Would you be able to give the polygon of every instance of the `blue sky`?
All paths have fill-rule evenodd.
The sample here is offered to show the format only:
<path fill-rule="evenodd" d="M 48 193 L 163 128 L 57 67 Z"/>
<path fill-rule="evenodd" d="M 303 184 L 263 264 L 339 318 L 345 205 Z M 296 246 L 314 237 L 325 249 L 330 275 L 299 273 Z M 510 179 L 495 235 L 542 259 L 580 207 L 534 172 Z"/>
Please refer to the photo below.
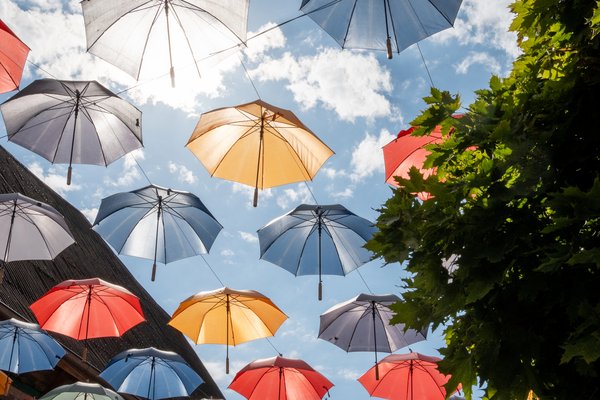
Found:
<path fill-rule="evenodd" d="M 321 204 L 341 203 L 360 216 L 375 221 L 378 209 L 391 194 L 384 177 L 381 147 L 425 108 L 422 98 L 428 94 L 430 83 L 415 45 L 388 61 L 384 52 L 344 51 L 309 18 L 301 18 L 249 42 L 246 51 L 202 66 L 202 79 L 184 70 L 177 70 L 177 86 L 171 89 L 169 77 L 146 74 L 139 82 L 86 51 L 84 26 L 79 1 L 41 0 L 3 0 L 0 4 L 0 16 L 32 49 L 29 60 L 43 68 L 44 72 L 28 64 L 21 87 L 38 78 L 96 80 L 117 92 L 127 89 L 122 95 L 143 111 L 144 149 L 134 155 L 154 184 L 194 192 L 225 227 L 205 259 L 229 288 L 258 290 L 269 297 L 290 317 L 270 341 L 285 357 L 302 358 L 334 383 L 331 398 L 364 400 L 370 398 L 356 379 L 374 364 L 372 353 L 347 353 L 333 345 L 317 339 L 319 315 L 333 305 L 369 290 L 356 271 L 345 277 L 324 277 L 324 301 L 316 301 L 317 277 L 297 277 L 259 258 L 256 230 L 301 203 L 313 203 L 305 184 L 294 184 L 260 192 L 258 209 L 251 206 L 252 189 L 209 176 L 198 160 L 184 147 L 201 113 L 217 108 L 249 102 L 258 98 L 239 61 L 245 65 L 263 101 L 290 110 L 337 153 L 326 162 L 313 181 L 307 184 Z M 506 0 L 464 0 L 454 27 L 421 42 L 421 48 L 437 87 L 461 95 L 465 107 L 474 99 L 473 91 L 487 86 L 491 74 L 506 75 L 518 53 L 514 35 L 507 30 L 511 19 Z M 74 166 L 73 186 L 65 186 L 66 165 L 54 165 L 3 138 L 0 144 L 92 220 L 103 197 L 145 186 L 147 182 L 130 155 L 106 167 Z M 121 257 L 132 273 L 167 312 L 172 313 L 181 301 L 194 293 L 221 287 L 200 256 L 159 267 L 156 282 L 150 282 L 151 261 Z M 243 398 L 226 388 L 239 369 L 252 360 L 276 355 L 272 346 L 264 339 L 230 348 L 232 374 L 224 374 L 225 346 L 201 345 L 193 346 L 229 400 Z M 300 0 L 280 2 L 251 0 L 247 30 L 255 33 L 299 15 Z M 378 294 L 401 293 L 402 266 L 375 260 L 358 269 L 371 291 Z M 412 345 L 412 349 L 432 356 L 443 343 L 438 332 L 433 332 L 427 341 Z M 6 136 L 5 127 L 0 122 L 0 136 Z M 8 99 L 12 93 L 0 95 L 0 102 Z"/>

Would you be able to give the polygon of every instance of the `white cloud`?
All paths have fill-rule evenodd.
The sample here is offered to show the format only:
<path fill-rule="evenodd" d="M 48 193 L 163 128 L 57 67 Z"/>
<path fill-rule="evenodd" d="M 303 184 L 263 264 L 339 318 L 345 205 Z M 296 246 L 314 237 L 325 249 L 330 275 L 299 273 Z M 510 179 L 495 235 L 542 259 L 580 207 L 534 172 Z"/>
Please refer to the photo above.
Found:
<path fill-rule="evenodd" d="M 185 166 L 181 164 L 177 164 L 169 160 L 168 166 L 169 172 L 177 175 L 178 181 L 184 183 L 191 184 L 195 183 L 197 179 L 193 172 Z"/>
<path fill-rule="evenodd" d="M 236 254 L 235 253 L 233 250 L 229 249 L 225 249 L 220 252 L 221 256 L 226 257 L 232 257 Z"/>
<path fill-rule="evenodd" d="M 81 189 L 81 186 L 75 183 L 75 178 L 74 176 L 71 185 L 67 185 L 66 180 L 67 178 L 66 167 L 51 166 L 46 172 L 44 169 L 37 161 L 28 165 L 28 169 L 36 176 L 40 179 L 47 185 L 59 194 L 64 197 L 67 192 L 77 191 Z"/>
<path fill-rule="evenodd" d="M 250 186 L 234 182 L 232 182 L 232 189 L 233 193 L 241 193 L 245 197 L 249 199 L 250 203 L 252 203 L 254 196 L 255 188 Z M 268 189 L 258 190 L 258 201 L 260 205 L 261 200 L 265 200 L 273 197 L 273 192 L 270 188 Z"/>
<path fill-rule="evenodd" d="M 298 184 L 295 189 L 291 188 L 288 188 L 283 191 L 283 194 L 278 196 L 276 200 L 278 206 L 283 209 L 287 209 L 292 203 L 295 206 L 301 203 L 309 203 L 313 202 L 311 194 L 306 185 L 302 184 Z"/>
<path fill-rule="evenodd" d="M 242 231 L 238 231 L 239 234 L 242 239 L 243 240 L 249 243 L 254 243 L 258 242 L 258 237 L 254 234 L 247 232 Z"/>
<path fill-rule="evenodd" d="M 320 172 L 328 178 L 331 179 L 338 179 L 336 178 L 347 176 L 347 175 L 346 171 L 342 170 L 337 170 L 333 168 L 328 167 L 325 167 L 321 168 Z"/>
<path fill-rule="evenodd" d="M 89 221 L 89 222 L 93 224 L 94 221 L 98 212 L 98 208 L 83 208 L 85 209 L 80 209 L 80 211 Z"/>
<path fill-rule="evenodd" d="M 382 147 L 396 137 L 386 129 L 382 129 L 378 137 L 367 133 L 362 141 L 353 149 L 351 163 L 354 171 L 350 174 L 352 181 L 357 182 L 361 181 L 377 172 L 384 170 L 384 163 Z"/>
<path fill-rule="evenodd" d="M 346 368 L 342 368 L 337 370 L 337 375 L 341 378 L 345 380 L 349 380 L 354 381 L 358 379 L 358 378 L 364 373 L 359 371 L 353 370 Z"/>
<path fill-rule="evenodd" d="M 493 57 L 489 54 L 485 52 L 471 52 L 468 56 L 463 59 L 459 64 L 454 65 L 455 69 L 458 74 L 466 74 L 469 70 L 469 68 L 475 64 L 481 64 L 488 70 L 494 74 L 499 74 L 501 71 L 501 67 L 498 61 Z"/>
<path fill-rule="evenodd" d="M 143 149 L 137 149 L 124 156 L 122 171 L 119 175 L 118 179 L 106 179 L 105 184 L 115 187 L 124 187 L 132 185 L 136 181 L 142 178 L 142 174 L 140 172 L 139 162 L 145 159 L 145 154 Z"/>
<path fill-rule="evenodd" d="M 269 50 L 285 47 L 286 39 L 281 29 L 277 27 L 275 23 L 268 23 L 258 28 L 257 32 L 248 32 L 248 38 L 252 38 L 247 41 L 247 47 L 244 51 L 244 53 L 249 60 L 253 62 L 260 61 L 264 58 L 265 53 Z M 261 33 L 258 37 L 253 38 L 257 33 Z"/>
<path fill-rule="evenodd" d="M 337 199 L 347 199 L 353 197 L 354 193 L 354 188 L 352 187 L 347 187 L 342 191 L 333 193 L 332 196 Z"/>

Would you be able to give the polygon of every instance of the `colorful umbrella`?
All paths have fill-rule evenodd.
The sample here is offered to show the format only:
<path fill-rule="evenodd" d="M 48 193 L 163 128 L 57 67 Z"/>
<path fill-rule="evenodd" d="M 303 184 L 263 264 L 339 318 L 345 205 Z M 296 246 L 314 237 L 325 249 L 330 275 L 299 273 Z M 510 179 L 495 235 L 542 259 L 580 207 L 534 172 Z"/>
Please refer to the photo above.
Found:
<path fill-rule="evenodd" d="M 12 32 L 4 22 L 0 18 L 0 93 L 8 92 L 19 88 L 20 83 L 25 63 L 30 49 Z"/>
<path fill-rule="evenodd" d="M 0 321 L 0 370 L 21 374 L 33 371 L 48 370 L 53 369 L 59 361 L 66 353 L 60 344 L 46 333 L 40 329 L 39 325 L 25 322 L 14 319 Z"/>
<path fill-rule="evenodd" d="M 330 342 L 348 352 L 363 351 L 375 351 L 375 367 L 376 379 L 379 378 L 377 359 L 377 352 L 392 353 L 398 349 L 426 339 L 427 329 L 420 331 L 411 329 L 405 330 L 404 324 L 391 325 L 390 321 L 395 314 L 389 307 L 401 299 L 395 295 L 382 295 L 360 294 L 354 298 L 334 306 L 320 316 L 319 338 Z"/>
<path fill-rule="evenodd" d="M 210 175 L 254 187 L 254 206 L 257 206 L 258 190 L 301 181 L 312 180 L 324 162 L 332 155 L 333 151 L 309 130 L 291 111 L 275 107 L 260 100 L 254 102 L 215 110 L 203 114 L 186 146 L 204 165 Z"/>
<path fill-rule="evenodd" d="M 103 199 L 94 223 L 94 228 L 118 253 L 138 257 L 154 260 L 152 272 L 152 281 L 155 280 L 156 262 L 166 263 L 208 252 L 222 227 L 197 196 L 188 192 L 172 190 L 152 185 L 131 192 L 119 193 Z"/>
<path fill-rule="evenodd" d="M 72 163 L 99 165 L 106 166 L 126 154 L 142 146 L 141 121 L 141 112 L 136 108 L 95 81 L 65 81 L 49 79 L 43 79 L 35 81 L 0 106 L 5 123 L 9 140 L 38 154 L 53 163 L 69 163 L 67 184 L 71 183 Z"/>
<path fill-rule="evenodd" d="M 303 361 L 278 357 L 265 359 L 257 360 L 247 365 L 237 373 L 229 388 L 241 394 L 249 400 L 320 400 L 334 384 Z"/>
<path fill-rule="evenodd" d="M 99 376 L 106 381 L 118 392 L 125 393 L 153 400 L 175 397 L 189 396 L 203 381 L 199 375 L 188 365 L 182 357 L 173 352 L 164 351 L 152 348 L 144 349 L 130 349 L 119 354 L 110 360 L 107 367 Z"/>
<path fill-rule="evenodd" d="M 452 27 L 461 4 L 462 0 L 391 0 L 373 1 L 343 0 L 302 0 L 301 11 L 308 15 L 344 48 L 353 48 L 375 50 L 387 50 L 388 58 L 392 59 L 392 52 L 399 52 L 420 41 L 436 33 L 446 29 Z"/>
<path fill-rule="evenodd" d="M 77 382 L 75 383 L 61 386 L 54 389 L 39 398 L 39 400 L 123 400 L 123 398 L 117 393 L 98 384 L 92 383 Z"/>
<path fill-rule="evenodd" d="M 226 344 L 227 348 L 226 363 L 226 373 L 229 373 L 229 359 L 228 352 L 229 344 L 234 346 L 249 341 L 266 337 L 273 336 L 282 323 L 288 318 L 270 299 L 258 292 L 250 290 L 236 290 L 224 287 L 219 289 L 196 294 L 183 301 L 175 312 L 169 324 L 183 333 L 196 343 Z"/>
<path fill-rule="evenodd" d="M 98 278 L 79 280 L 67 280 L 57 285 L 30 306 L 40 325 L 44 329 L 63 334 L 78 340 L 85 340 L 103 337 L 120 337 L 128 330 L 145 320 L 138 298 L 126 289 Z M 87 345 L 84 349 L 83 358 L 86 359 Z"/>
<path fill-rule="evenodd" d="M 303 204 L 286 214 L 275 219 L 262 228 L 258 230 L 261 253 L 261 258 L 285 269 L 295 275 L 319 275 L 318 299 L 322 300 L 322 274 L 345 275 L 370 260 L 372 254 L 362 246 L 370 239 L 376 230 L 373 223 L 354 214 L 341 205 L 309 205 Z"/>

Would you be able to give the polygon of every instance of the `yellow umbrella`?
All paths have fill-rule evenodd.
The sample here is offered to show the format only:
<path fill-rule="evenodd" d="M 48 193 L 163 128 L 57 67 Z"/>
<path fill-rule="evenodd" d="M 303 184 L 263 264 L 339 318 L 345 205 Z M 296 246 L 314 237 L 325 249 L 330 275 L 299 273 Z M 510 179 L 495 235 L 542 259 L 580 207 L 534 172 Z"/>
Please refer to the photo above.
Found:
<path fill-rule="evenodd" d="M 229 362 L 228 351 L 229 345 L 235 345 L 256 339 L 273 336 L 281 324 L 288 318 L 270 299 L 258 292 L 250 290 L 236 290 L 225 287 L 211 291 L 200 292 L 183 301 L 173 315 L 168 324 L 180 331 L 191 339 L 197 344 L 227 344 L 226 371 L 229 374 Z"/>
<path fill-rule="evenodd" d="M 325 161 L 332 155 L 333 151 L 302 123 L 291 111 L 272 106 L 261 100 L 257 100 L 251 103 L 214 110 L 203 114 L 186 146 L 202 163 L 211 175 L 217 177 L 255 187 L 253 206 L 257 206 L 258 190 L 295 182 L 311 180 Z"/>

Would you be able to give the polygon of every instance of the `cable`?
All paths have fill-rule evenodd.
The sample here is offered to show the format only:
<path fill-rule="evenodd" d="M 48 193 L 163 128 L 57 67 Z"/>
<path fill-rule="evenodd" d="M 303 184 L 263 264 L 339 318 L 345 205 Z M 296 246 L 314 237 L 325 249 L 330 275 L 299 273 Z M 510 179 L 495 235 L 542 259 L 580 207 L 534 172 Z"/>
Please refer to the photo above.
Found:
<path fill-rule="evenodd" d="M 34 63 L 28 59 L 27 60 L 28 64 L 29 63 L 38 69 L 42 71 L 51 77 L 56 80 L 59 80 L 54 75 L 47 71 L 37 64 Z"/>
<path fill-rule="evenodd" d="M 150 185 L 152 185 L 152 183 L 148 176 L 135 157 L 132 153 L 128 153 L 137 165 L 140 170 Z"/>
<path fill-rule="evenodd" d="M 319 203 L 316 198 L 314 194 L 310 188 L 310 186 L 309 186 L 307 181 L 304 181 L 305 184 L 312 197 L 315 202 L 316 205 L 319 205 Z"/>
<path fill-rule="evenodd" d="M 211 266 L 205 258 L 204 255 L 201 254 L 200 256 L 218 281 L 221 285 L 221 286 L 225 287 L 226 286 L 219 277 Z"/>
<path fill-rule="evenodd" d="M 247 77 L 251 84 L 259 100 L 261 97 L 250 75 L 241 56 L 238 54 L 239 59 L 242 66 L 245 72 Z"/>
<path fill-rule="evenodd" d="M 265 338 L 267 341 L 275 351 L 280 357 L 283 357 L 283 354 L 276 348 L 268 337 Z"/>
<path fill-rule="evenodd" d="M 418 42 L 416 44 L 421 57 L 422 61 L 424 65 L 428 76 L 431 83 L 432 87 L 436 87 L 436 85 L 434 83 L 428 67 L 422 52 L 420 46 Z"/>
<path fill-rule="evenodd" d="M 358 268 L 356 270 L 360 278 L 363 282 L 370 294 L 374 294 L 372 290 L 370 288 L 366 282 L 364 278 L 360 272 Z"/>

